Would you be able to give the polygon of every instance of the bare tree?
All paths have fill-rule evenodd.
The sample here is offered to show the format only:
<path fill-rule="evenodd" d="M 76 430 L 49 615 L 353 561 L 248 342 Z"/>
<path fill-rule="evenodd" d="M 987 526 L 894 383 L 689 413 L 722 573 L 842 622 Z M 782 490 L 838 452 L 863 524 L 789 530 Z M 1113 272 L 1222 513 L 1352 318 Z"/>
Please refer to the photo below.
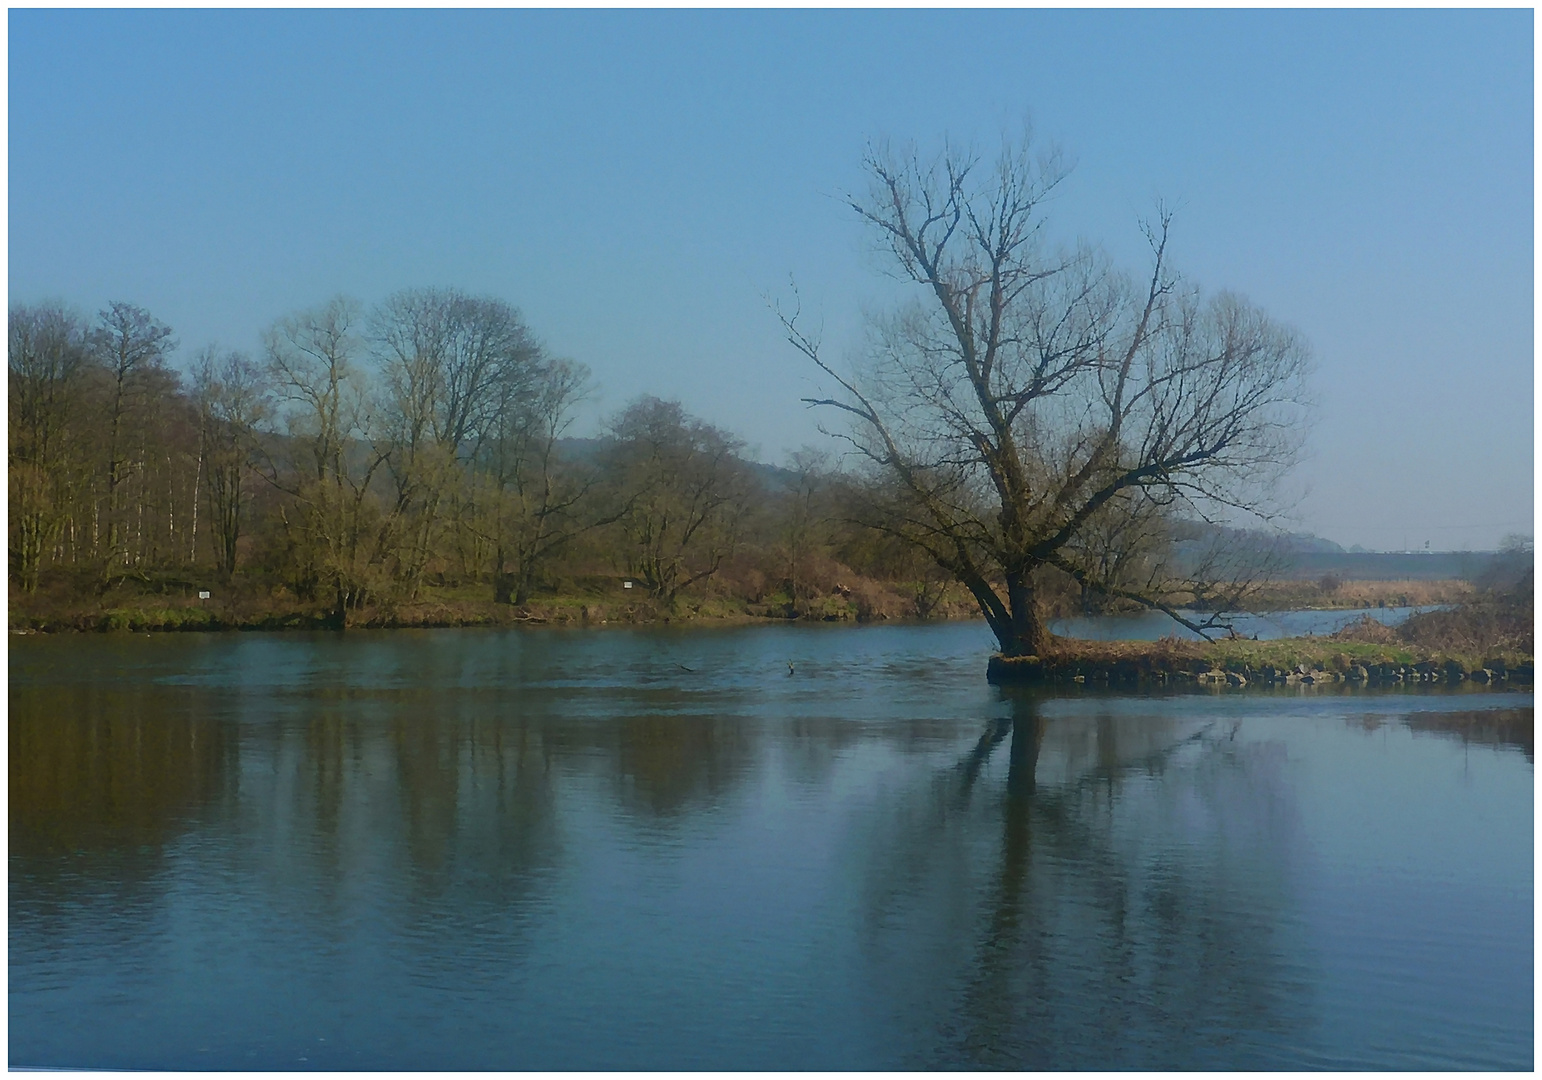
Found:
<path fill-rule="evenodd" d="M 301 592 L 326 593 L 333 602 L 332 617 L 345 625 L 350 611 L 362 605 L 390 543 L 391 517 L 383 513 L 371 489 L 388 453 L 379 441 L 366 374 L 359 361 L 364 347 L 357 304 L 339 297 L 321 307 L 279 320 L 265 335 L 268 376 L 283 410 L 292 446 L 301 448 L 289 468 L 267 456 L 265 472 L 270 482 L 293 498 L 294 520 L 284 507 L 279 516 L 290 541 Z"/>
<path fill-rule="evenodd" d="M 411 529 L 401 557 L 400 573 L 410 592 L 416 589 L 435 542 L 435 530 L 460 517 L 468 501 L 457 488 L 467 475 L 458 467 L 475 459 L 483 444 L 508 418 L 508 402 L 538 395 L 543 353 L 514 307 L 496 299 L 472 297 L 455 290 L 421 289 L 401 292 L 384 301 L 370 320 L 375 353 L 384 377 L 383 414 L 391 446 L 388 467 L 396 486 L 396 513 Z M 447 503 L 451 513 L 440 512 Z"/>
<path fill-rule="evenodd" d="M 670 605 L 684 589 L 711 578 L 734 549 L 741 521 L 748 507 L 750 483 L 737 454 L 743 445 L 737 438 L 687 414 L 679 403 L 643 396 L 612 419 L 610 431 L 613 442 L 607 468 L 620 489 L 625 508 L 618 521 L 626 546 L 626 570 L 644 583 L 654 598 Z"/>
<path fill-rule="evenodd" d="M 193 368 L 193 395 L 200 414 L 201 446 L 198 471 L 207 473 L 207 485 L 218 570 L 228 578 L 235 570 L 238 540 L 242 534 L 243 512 L 251 494 L 246 482 L 259 426 L 266 421 L 271 410 L 266 371 L 243 352 L 222 352 L 212 345 L 201 351 Z M 196 521 L 194 517 L 194 540 L 196 544 Z"/>
<path fill-rule="evenodd" d="M 822 450 L 807 446 L 789 455 L 787 469 L 795 479 L 795 485 L 787 495 L 781 532 L 786 554 L 786 575 L 790 613 L 797 613 L 801 603 L 811 592 L 806 568 L 812 553 L 821 543 L 827 522 L 818 511 L 817 500 L 828 488 L 831 456 Z"/>
<path fill-rule="evenodd" d="M 69 509 L 76 472 L 70 459 L 72 426 L 80 420 L 89 357 L 86 325 L 80 317 L 59 304 L 11 307 L 8 320 L 9 412 L 10 572 L 19 587 L 28 592 L 36 589 L 45 554 L 62 527 Z"/>
<path fill-rule="evenodd" d="M 1152 498 L 1144 489 L 1137 487 L 1121 493 L 1088 519 L 1081 531 L 1067 543 L 1067 550 L 1077 564 L 1088 569 L 1079 585 L 1083 615 L 1099 614 L 1118 607 L 1121 592 L 1163 597 L 1184 591 L 1189 581 L 1175 556 L 1175 524 L 1169 503 Z"/>
<path fill-rule="evenodd" d="M 790 341 L 838 385 L 839 393 L 809 402 L 841 410 L 856 421 L 845 435 L 866 461 L 899 481 L 907 510 L 889 526 L 926 551 L 970 590 L 1006 655 L 1043 654 L 1052 644 L 1036 593 L 1036 572 L 1054 566 L 1078 581 L 1179 616 L 1160 596 L 1098 579 L 1077 543 L 1093 522 L 1133 494 L 1201 516 L 1260 507 L 1270 480 L 1291 462 L 1301 429 L 1307 351 L 1295 335 L 1233 295 L 1205 296 L 1181 286 L 1166 260 L 1170 216 L 1163 210 L 1147 229 L 1153 264 L 1141 285 L 1131 284 L 1090 248 L 1055 252 L 1043 237 L 1042 202 L 1066 174 L 1055 154 L 1032 155 L 1028 138 L 1006 145 L 992 167 L 950 146 L 931 159 L 874 146 L 864 160 L 871 188 L 849 204 L 874 233 L 898 277 L 919 287 L 918 299 L 874 325 L 870 352 L 856 372 L 838 373 L 793 313 L 782 316 Z"/>
<path fill-rule="evenodd" d="M 177 347 L 170 329 L 142 308 L 123 302 L 114 302 L 100 312 L 92 338 L 94 356 L 108 375 L 106 501 L 107 547 L 103 573 L 110 575 L 113 569 L 125 561 L 124 484 L 131 474 L 143 470 L 145 456 L 130 436 L 144 434 L 146 426 L 136 414 L 155 398 L 151 387 L 169 382 L 164 366 L 166 355 Z"/>
<path fill-rule="evenodd" d="M 491 480 L 491 530 L 486 536 L 492 543 L 495 597 L 498 603 L 526 604 L 543 566 L 558 552 L 582 534 L 614 522 L 621 513 L 620 507 L 601 508 L 594 497 L 600 476 L 592 464 L 562 461 L 556 445 L 572 423 L 574 407 L 588 391 L 589 373 L 583 365 L 559 359 L 541 364 L 532 385 L 508 385 L 498 422 L 484 448 L 481 462 Z"/>

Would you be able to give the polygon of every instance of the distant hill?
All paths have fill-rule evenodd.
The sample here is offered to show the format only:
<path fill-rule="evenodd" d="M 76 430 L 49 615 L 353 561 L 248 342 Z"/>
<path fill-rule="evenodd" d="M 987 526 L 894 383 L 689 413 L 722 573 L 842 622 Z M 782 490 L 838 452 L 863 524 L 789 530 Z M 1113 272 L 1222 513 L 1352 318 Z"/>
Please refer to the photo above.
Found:
<path fill-rule="evenodd" d="M 1280 537 L 1281 547 L 1298 555 L 1313 554 L 1332 555 L 1345 553 L 1345 549 L 1340 545 L 1330 540 L 1308 533 L 1287 533 Z"/>
<path fill-rule="evenodd" d="M 1335 542 L 1307 533 L 1274 533 L 1264 530 L 1236 530 L 1195 522 L 1184 527 L 1190 534 L 1177 545 L 1180 555 L 1198 556 L 1218 541 L 1234 551 L 1272 551 L 1281 565 L 1276 574 L 1284 578 L 1312 580 L 1331 574 L 1346 580 L 1478 580 L 1492 575 L 1502 556 L 1492 552 L 1450 552 L 1408 553 L 1347 550 Z"/>
<path fill-rule="evenodd" d="M 1272 551 L 1284 564 L 1279 572 L 1284 578 L 1314 580 L 1331 573 L 1345 580 L 1478 580 L 1492 575 L 1502 556 L 1492 552 L 1441 552 L 1425 553 L 1369 552 L 1357 547 L 1347 550 L 1337 543 L 1311 533 L 1234 529 L 1196 521 L 1180 524 L 1177 548 L 1180 556 L 1196 557 L 1219 542 L 1234 550 Z M 791 490 L 797 486 L 797 474 L 788 469 L 762 462 L 744 462 L 770 493 Z M 607 441 L 600 438 L 569 438 L 558 441 L 559 451 L 575 460 L 594 460 Z"/>
<path fill-rule="evenodd" d="M 760 462 L 745 460 L 744 465 L 772 492 L 795 489 L 797 485 L 797 474 L 782 467 Z M 576 461 L 593 461 L 607 444 L 608 440 L 603 438 L 565 438 L 557 441 L 556 448 L 563 457 Z"/>

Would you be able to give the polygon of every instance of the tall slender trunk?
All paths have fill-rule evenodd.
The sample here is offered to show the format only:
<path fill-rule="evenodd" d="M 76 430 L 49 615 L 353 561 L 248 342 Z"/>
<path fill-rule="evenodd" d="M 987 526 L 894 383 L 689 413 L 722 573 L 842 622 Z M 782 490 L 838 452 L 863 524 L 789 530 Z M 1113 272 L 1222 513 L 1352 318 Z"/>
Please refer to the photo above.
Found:
<path fill-rule="evenodd" d="M 226 495 L 220 526 L 222 537 L 222 547 L 221 570 L 226 577 L 233 575 L 236 562 L 237 548 L 240 532 L 241 504 L 241 483 L 240 464 L 229 466 L 223 485 Z"/>
<path fill-rule="evenodd" d="M 119 519 L 121 497 L 120 492 L 124 462 L 121 458 L 120 441 L 124 403 L 123 377 L 120 371 L 115 391 L 110 430 L 109 459 L 107 482 L 108 549 L 105 562 L 105 576 L 110 577 L 113 565 L 120 558 L 121 529 Z"/>
<path fill-rule="evenodd" d="M 189 549 L 189 566 L 196 566 L 196 551 L 198 520 L 198 505 L 200 500 L 201 490 L 202 470 L 205 452 L 205 438 L 201 430 L 193 490 L 191 521 L 191 537 Z"/>
<path fill-rule="evenodd" d="M 176 491 L 175 472 L 172 467 L 171 458 L 169 454 L 166 456 L 168 529 L 166 537 L 169 555 L 168 561 L 176 562 L 177 542 L 175 530 L 175 515 Z"/>
<path fill-rule="evenodd" d="M 141 482 L 139 486 L 139 497 L 135 500 L 136 506 L 135 550 L 133 562 L 137 566 L 140 562 L 144 551 L 143 532 L 143 526 L 145 494 L 143 482 L 144 468 L 144 460 L 141 454 L 140 463 L 140 472 Z"/>
<path fill-rule="evenodd" d="M 517 606 L 525 604 L 528 600 L 533 588 L 535 576 L 535 565 L 533 559 L 527 558 L 522 564 L 517 580 L 517 588 L 512 602 Z"/>

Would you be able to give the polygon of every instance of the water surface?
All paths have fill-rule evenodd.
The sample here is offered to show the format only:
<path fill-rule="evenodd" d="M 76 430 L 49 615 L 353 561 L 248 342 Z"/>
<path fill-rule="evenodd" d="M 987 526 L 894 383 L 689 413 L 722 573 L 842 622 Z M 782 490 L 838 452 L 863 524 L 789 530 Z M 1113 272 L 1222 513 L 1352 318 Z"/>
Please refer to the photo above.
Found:
<path fill-rule="evenodd" d="M 195 1068 L 1530 1068 L 1533 1036 L 1532 700 L 1530 694 L 1332 689 L 1126 697 L 1093 692 L 1046 698 L 987 687 L 983 624 L 857 628 L 757 627 L 733 630 L 433 631 L 25 638 L 10 645 L 9 1041 L 11 1065 Z"/>

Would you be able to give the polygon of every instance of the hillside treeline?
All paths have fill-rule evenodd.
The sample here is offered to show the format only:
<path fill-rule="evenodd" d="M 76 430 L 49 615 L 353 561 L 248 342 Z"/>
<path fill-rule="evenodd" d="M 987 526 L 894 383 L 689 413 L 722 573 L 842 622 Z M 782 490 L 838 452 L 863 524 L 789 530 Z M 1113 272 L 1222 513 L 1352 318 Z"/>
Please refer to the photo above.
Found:
<path fill-rule="evenodd" d="M 278 319 L 265 331 L 258 356 L 205 345 L 176 368 L 173 330 L 132 303 L 112 303 L 91 318 L 58 303 L 12 306 L 9 315 L 9 570 L 14 609 L 125 593 L 185 596 L 202 589 L 312 608 L 341 624 L 376 608 L 451 596 L 521 606 L 560 594 L 614 593 L 623 578 L 636 583 L 626 598 L 668 612 L 687 602 L 731 598 L 764 614 L 818 616 L 830 600 L 888 615 L 928 616 L 968 598 L 950 598 L 941 573 L 873 520 L 885 497 L 881 483 L 841 473 L 818 451 L 804 451 L 779 469 L 746 461 L 743 441 L 669 401 L 640 397 L 609 418 L 599 439 L 569 439 L 569 428 L 592 383 L 584 366 L 550 355 L 510 304 L 450 289 L 402 292 L 369 309 L 343 298 Z"/>

